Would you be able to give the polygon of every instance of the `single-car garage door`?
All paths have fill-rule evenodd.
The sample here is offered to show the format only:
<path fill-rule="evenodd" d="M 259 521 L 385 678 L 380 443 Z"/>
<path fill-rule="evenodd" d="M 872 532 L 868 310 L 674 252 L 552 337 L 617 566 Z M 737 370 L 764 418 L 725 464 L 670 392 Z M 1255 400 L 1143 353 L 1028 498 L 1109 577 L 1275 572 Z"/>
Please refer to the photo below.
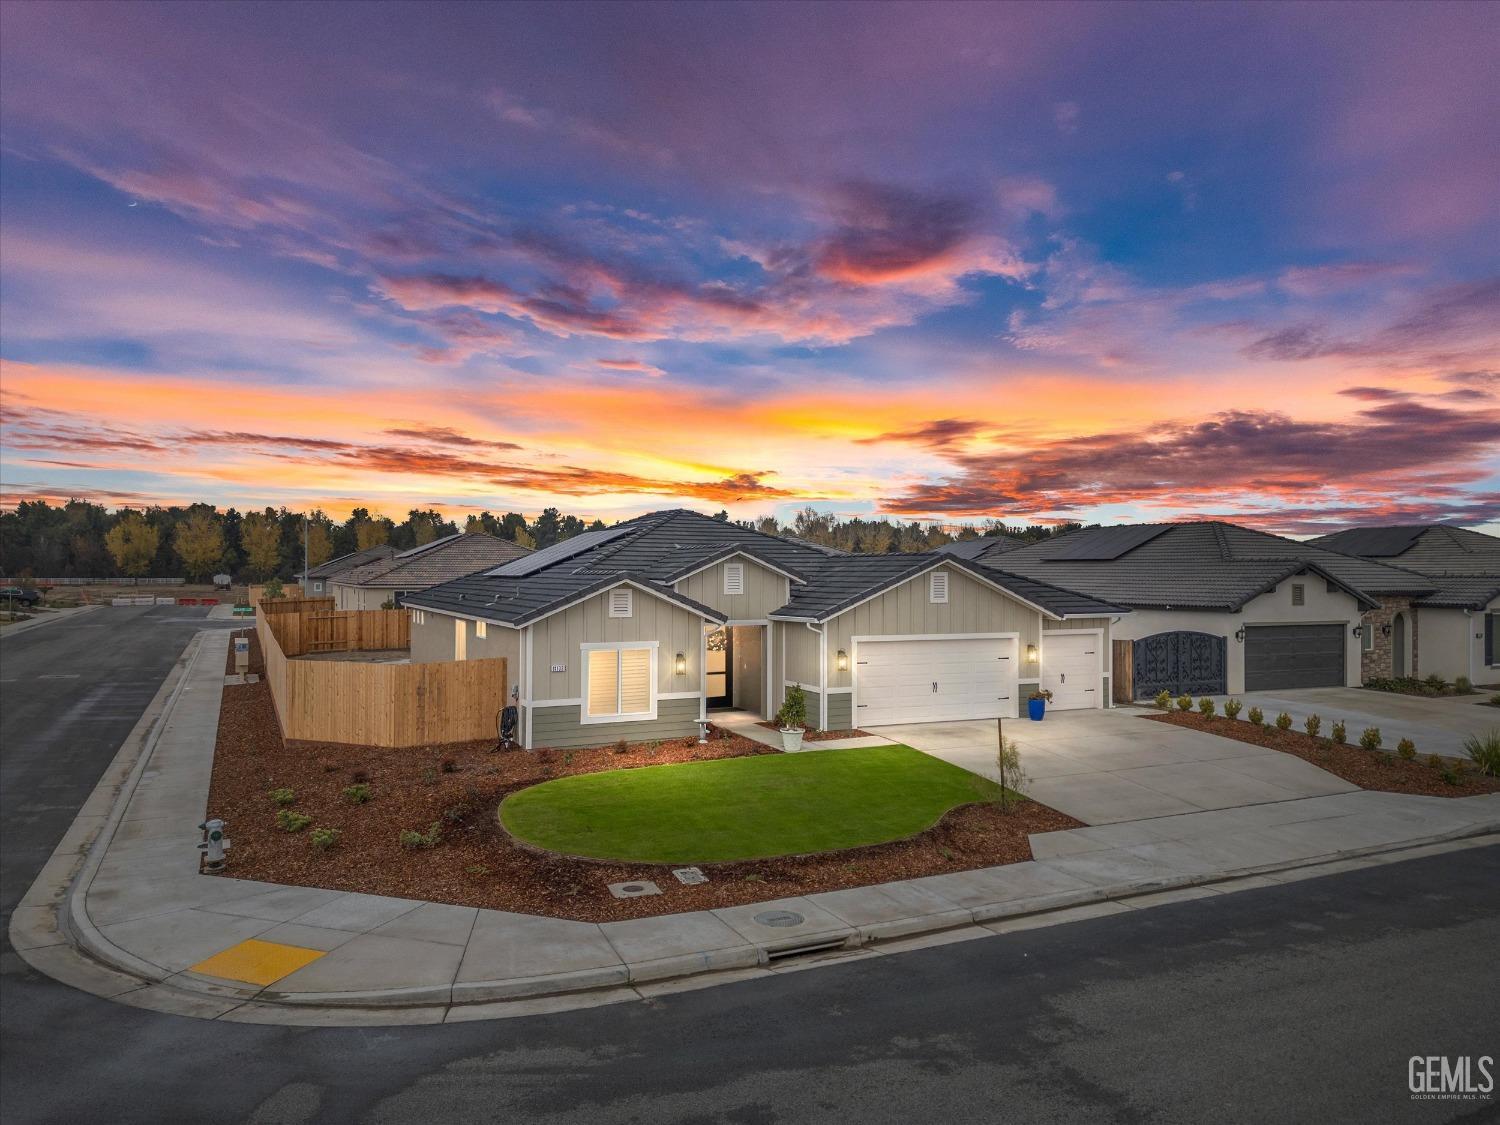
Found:
<path fill-rule="evenodd" d="M 1247 626 L 1245 641 L 1245 691 L 1311 687 L 1343 686 L 1345 682 L 1345 644 L 1346 627 L 1342 625 Z"/>
<path fill-rule="evenodd" d="M 1049 632 L 1044 634 L 1042 648 L 1042 687 L 1052 692 L 1052 699 L 1048 706 L 1055 710 L 1103 707 L 1102 676 L 1102 643 L 1100 635 L 1084 632 Z"/>
<path fill-rule="evenodd" d="M 1017 644 L 1015 638 L 956 637 L 918 640 L 900 639 L 857 642 L 855 657 L 855 683 L 856 725 L 862 727 L 886 724 L 947 721 L 1016 716 Z"/>

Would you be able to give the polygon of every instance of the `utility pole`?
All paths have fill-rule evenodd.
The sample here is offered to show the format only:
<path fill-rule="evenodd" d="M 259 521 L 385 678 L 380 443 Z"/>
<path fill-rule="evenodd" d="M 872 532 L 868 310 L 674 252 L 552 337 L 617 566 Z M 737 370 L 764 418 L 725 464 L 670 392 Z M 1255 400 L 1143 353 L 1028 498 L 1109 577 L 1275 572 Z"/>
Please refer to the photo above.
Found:
<path fill-rule="evenodd" d="M 306 596 L 307 592 L 308 551 L 309 535 L 309 519 L 307 513 L 304 511 L 304 569 L 302 575 L 302 579 L 303 595 Z"/>

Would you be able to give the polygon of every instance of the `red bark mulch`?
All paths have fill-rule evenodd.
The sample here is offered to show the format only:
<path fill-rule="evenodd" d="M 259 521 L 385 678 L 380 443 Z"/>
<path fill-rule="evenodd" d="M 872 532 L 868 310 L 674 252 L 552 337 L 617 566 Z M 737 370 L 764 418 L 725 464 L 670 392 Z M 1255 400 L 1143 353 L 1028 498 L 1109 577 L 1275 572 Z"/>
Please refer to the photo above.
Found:
<path fill-rule="evenodd" d="M 859 737 L 869 737 L 869 732 L 857 729 L 829 730 L 817 730 L 809 728 L 803 731 L 805 742 L 812 742 Z M 780 724 L 774 721 L 760 721 L 755 725 L 774 731 L 780 732 Z"/>
<path fill-rule="evenodd" d="M 780 752 L 729 732 L 716 731 L 705 746 L 693 738 L 597 749 L 494 752 L 492 741 L 398 750 L 283 741 L 266 683 L 225 686 L 208 809 L 228 821 L 233 844 L 226 876 L 403 897 L 591 921 L 605 921 L 720 907 L 1032 859 L 1028 834 L 1079 827 L 1081 822 L 1029 800 L 1005 813 L 986 803 L 956 809 L 934 828 L 907 840 L 816 856 L 702 865 L 709 883 L 682 886 L 663 865 L 595 862 L 540 853 L 515 844 L 499 825 L 496 810 L 504 795 L 548 779 L 578 773 Z M 292 834 L 278 829 L 270 789 L 292 789 L 295 809 L 314 818 L 307 829 Z M 607 884 L 652 879 L 663 892 L 658 896 L 617 901 Z M 424 832 L 439 824 L 437 845 L 412 851 L 399 845 L 402 830 Z M 332 849 L 320 852 L 309 844 L 314 827 L 338 828 L 342 836 Z M 352 805 L 342 792 L 355 783 L 368 784 L 372 800 Z M 259 669 L 259 653 L 252 634 L 251 669 Z"/>
<path fill-rule="evenodd" d="M 1460 797 L 1500 791 L 1500 779 L 1481 774 L 1466 764 L 1445 758 L 1442 765 L 1460 772 L 1456 784 L 1443 780 L 1442 771 L 1426 764 L 1424 756 L 1408 762 L 1386 751 L 1369 751 L 1355 744 L 1339 744 L 1326 737 L 1313 737 L 1297 729 L 1282 730 L 1271 724 L 1258 726 L 1245 720 L 1232 720 L 1226 717 L 1206 718 L 1199 713 L 1175 711 L 1147 716 L 1153 720 L 1186 727 L 1291 754 L 1364 789 L 1442 797 Z M 1349 732 L 1356 738 L 1362 732 Z"/>

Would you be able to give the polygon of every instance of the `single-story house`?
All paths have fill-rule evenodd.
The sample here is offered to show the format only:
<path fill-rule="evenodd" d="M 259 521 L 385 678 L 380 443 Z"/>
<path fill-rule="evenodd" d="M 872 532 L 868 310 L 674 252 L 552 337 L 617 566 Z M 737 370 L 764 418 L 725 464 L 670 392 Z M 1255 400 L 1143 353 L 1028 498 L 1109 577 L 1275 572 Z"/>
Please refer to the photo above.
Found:
<path fill-rule="evenodd" d="M 338 573 L 327 580 L 338 610 L 368 610 L 381 608 L 388 602 L 400 608 L 404 598 L 410 594 L 526 556 L 530 550 L 512 541 L 481 533 L 458 533 Z"/>
<path fill-rule="evenodd" d="M 1418 573 L 1435 587 L 1433 592 L 1410 601 L 1410 675 L 1438 675 L 1450 681 L 1463 676 L 1478 684 L 1500 683 L 1500 562 L 1500 537 L 1454 526 L 1430 524 L 1351 528 L 1310 541 L 1325 549 Z"/>
<path fill-rule="evenodd" d="M 1030 578 L 994 571 L 949 554 L 837 555 L 684 510 L 668 510 L 582 534 L 513 562 L 407 596 L 414 661 L 506 656 L 512 670 L 523 745 L 562 747 L 689 736 L 717 710 L 737 710 L 772 719 L 793 683 L 807 692 L 809 726 L 826 729 L 1020 715 L 1022 695 L 1042 685 L 1053 690 L 1056 709 L 1108 706 L 1110 630 L 1125 608 Z"/>
<path fill-rule="evenodd" d="M 387 559 L 395 554 L 395 549 L 386 543 L 343 555 L 308 569 L 298 576 L 305 596 L 331 596 L 330 581 L 334 576 L 367 564 Z"/>
<path fill-rule="evenodd" d="M 1320 686 L 1362 685 L 1371 653 L 1389 655 L 1393 646 L 1407 643 L 1403 633 L 1365 626 L 1367 618 L 1434 591 L 1433 581 L 1409 572 L 1217 520 L 1087 528 L 1019 548 L 980 562 L 1129 607 L 1133 612 L 1114 628 L 1114 638 L 1132 640 L 1133 698 L 1146 699 L 1161 691 L 1195 695 Z"/>

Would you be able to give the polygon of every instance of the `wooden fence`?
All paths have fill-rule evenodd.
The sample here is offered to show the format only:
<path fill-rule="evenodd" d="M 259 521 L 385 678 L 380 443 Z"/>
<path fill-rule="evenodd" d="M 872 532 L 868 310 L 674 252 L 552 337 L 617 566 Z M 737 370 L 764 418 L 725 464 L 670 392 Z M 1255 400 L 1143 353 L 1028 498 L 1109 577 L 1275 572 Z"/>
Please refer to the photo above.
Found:
<path fill-rule="evenodd" d="M 304 595 L 304 589 L 298 584 L 284 584 L 282 588 L 282 599 L 301 599 Z M 248 602 L 253 606 L 260 604 L 266 589 L 265 585 L 249 585 L 248 590 Z"/>
<path fill-rule="evenodd" d="M 1112 701 L 1117 704 L 1130 703 L 1134 700 L 1133 665 L 1133 641 L 1128 639 L 1113 639 L 1112 644 L 1112 668 L 1111 691 Z"/>
<path fill-rule="evenodd" d="M 324 610 L 298 613 L 267 613 L 284 654 L 289 658 L 314 653 L 407 649 L 410 645 L 410 616 L 407 610 Z M 272 607 L 279 603 L 263 603 Z"/>
<path fill-rule="evenodd" d="M 497 715 L 506 702 L 508 682 L 505 658 L 408 664 L 390 664 L 290 659 L 282 648 L 276 631 L 289 631 L 285 621 L 258 612 L 256 626 L 268 683 L 285 739 L 387 747 L 406 747 L 485 739 L 495 736 Z"/>
<path fill-rule="evenodd" d="M 335 603 L 333 597 L 306 597 L 252 600 L 251 604 L 260 612 L 273 616 L 279 616 L 324 611 L 334 611 Z"/>

